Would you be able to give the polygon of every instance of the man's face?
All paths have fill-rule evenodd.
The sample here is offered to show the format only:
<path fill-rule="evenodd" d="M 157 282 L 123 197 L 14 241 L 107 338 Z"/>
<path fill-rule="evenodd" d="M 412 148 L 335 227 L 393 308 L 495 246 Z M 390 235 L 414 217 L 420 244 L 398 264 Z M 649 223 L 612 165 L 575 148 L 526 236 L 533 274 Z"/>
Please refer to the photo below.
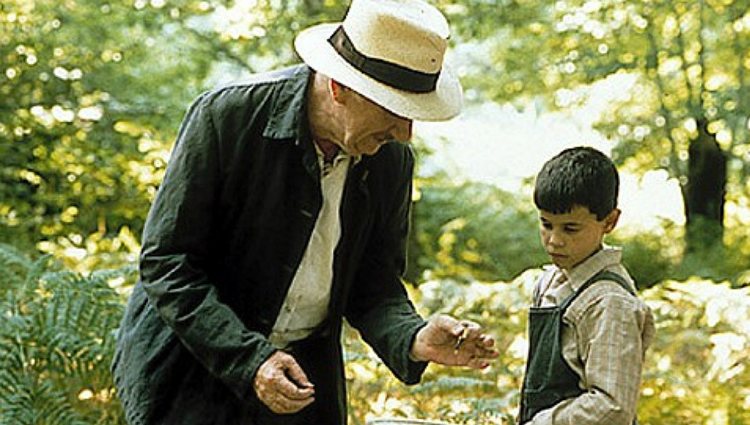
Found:
<path fill-rule="evenodd" d="M 346 88 L 343 93 L 341 114 L 337 117 L 344 132 L 340 147 L 349 154 L 354 156 L 375 154 L 383 144 L 392 141 L 408 142 L 411 138 L 412 126 L 412 120 L 398 116 L 371 101 L 353 90 Z"/>
<path fill-rule="evenodd" d="M 543 210 L 539 211 L 540 221 L 540 234 L 543 245 L 552 262 L 562 269 L 569 270 L 585 260 L 600 248 L 603 237 L 613 229 L 619 216 L 619 210 L 615 209 L 604 219 L 598 221 L 595 214 L 591 213 L 587 207 L 575 205 L 570 212 L 562 214 L 554 214 Z"/>

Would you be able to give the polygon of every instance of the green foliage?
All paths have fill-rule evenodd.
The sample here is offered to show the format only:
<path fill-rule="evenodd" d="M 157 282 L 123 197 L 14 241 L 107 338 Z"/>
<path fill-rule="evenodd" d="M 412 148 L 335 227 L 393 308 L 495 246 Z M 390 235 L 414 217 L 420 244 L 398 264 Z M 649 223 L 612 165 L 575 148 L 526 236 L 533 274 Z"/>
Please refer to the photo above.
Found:
<path fill-rule="evenodd" d="M 160 1 L 133 0 L 43 1 L 9 0 L 0 3 L 0 148 L 0 240 L 28 250 L 34 248 L 65 259 L 79 271 L 133 261 L 135 252 L 130 235 L 140 235 L 148 206 L 163 176 L 172 142 L 187 105 L 200 92 L 227 81 L 296 61 L 290 42 L 299 29 L 316 21 L 341 19 L 347 3 L 316 0 L 248 3 L 228 1 L 208 2 L 198 0 Z M 96 260 L 83 267 L 78 263 L 88 254 L 104 254 Z"/>
<path fill-rule="evenodd" d="M 732 226 L 727 228 L 727 236 L 723 245 L 698 244 L 695 252 L 686 252 L 686 242 L 683 237 L 684 227 L 664 219 L 659 227 L 650 232 L 642 231 L 633 233 L 623 229 L 624 234 L 616 231 L 607 241 L 623 248 L 623 261 L 641 289 L 650 287 L 666 280 L 688 280 L 694 276 L 713 281 L 729 281 L 735 287 L 747 286 L 750 284 L 750 270 L 747 259 L 750 255 L 750 240 L 745 229 Z"/>
<path fill-rule="evenodd" d="M 427 282 L 411 293 L 424 314 L 445 313 L 478 321 L 495 337 L 501 355 L 489 368 L 481 372 L 430 365 L 420 386 L 407 387 L 397 382 L 350 329 L 346 339 L 347 365 L 351 425 L 360 425 L 375 417 L 406 417 L 438 420 L 462 424 L 511 424 L 517 408 L 526 352 L 526 316 L 533 283 L 540 270 L 530 270 L 511 282 L 458 284 L 444 279 Z M 730 425 L 750 423 L 750 370 L 746 365 L 750 350 L 750 288 L 732 289 L 729 284 L 691 279 L 684 282 L 668 281 L 642 292 L 641 296 L 653 310 L 657 326 L 656 336 L 647 354 L 639 406 L 639 422 L 643 424 Z"/>
<path fill-rule="evenodd" d="M 645 375 L 640 411 L 640 417 L 643 423 L 719 424 L 750 424 L 750 370 L 745 366 L 750 355 L 750 288 L 733 289 L 726 283 L 721 284 L 693 279 L 684 282 L 669 281 L 644 293 L 657 318 L 657 333 L 649 359 L 650 363 Z"/>
<path fill-rule="evenodd" d="M 420 281 L 425 278 L 450 277 L 466 281 L 474 279 L 485 280 L 511 279 L 527 268 L 545 263 L 544 252 L 540 249 L 537 227 L 537 216 L 532 204 L 526 198 L 508 193 L 490 185 L 479 183 L 464 183 L 456 185 L 443 178 L 435 178 L 424 180 L 418 187 L 419 196 L 415 204 L 408 278 L 412 281 Z"/>
<path fill-rule="evenodd" d="M 205 77 L 204 62 L 198 57 L 188 59 L 175 50 L 164 30 L 166 14 L 153 11 L 135 11 L 131 1 L 49 2 L 10 0 L 0 5 L 0 56 L 4 65 L 0 81 L 0 238 L 22 247 L 35 247 L 38 241 L 47 241 L 39 248 L 48 252 L 62 251 L 69 247 L 85 249 L 84 241 L 93 233 L 100 240 L 113 240 L 123 227 L 140 230 L 148 203 L 166 163 L 165 140 L 169 138 L 193 91 L 184 90 Z M 160 62 L 169 59 L 170 67 L 162 70 Z"/>
<path fill-rule="evenodd" d="M 664 238 L 658 235 L 653 235 L 644 233 L 635 235 L 626 239 L 612 237 L 609 242 L 623 247 L 623 262 L 628 268 L 628 270 L 639 288 L 649 287 L 658 283 L 671 276 L 675 268 L 675 261 L 674 257 L 668 255 L 670 247 L 664 247 Z"/>
<path fill-rule="evenodd" d="M 95 272 L 85 276 L 56 267 L 47 256 L 33 261 L 6 245 L 0 245 L 0 311 L 3 316 L 0 330 L 0 424 L 27 425 L 61 425 L 124 424 L 118 402 L 114 398 L 114 391 L 109 369 L 114 349 L 114 334 L 124 309 L 123 298 L 109 285 L 122 284 L 133 275 L 133 268 Z"/>
<path fill-rule="evenodd" d="M 665 169 L 678 180 L 686 194 L 719 171 L 703 167 L 704 153 L 698 146 L 716 146 L 729 160 L 726 190 L 729 199 L 747 195 L 747 174 L 749 170 L 750 64 L 746 55 L 750 44 L 749 0 L 705 1 L 679 0 L 597 1 L 580 0 L 542 1 L 503 1 L 498 4 L 479 0 L 441 1 L 458 35 L 459 45 L 466 44 L 463 66 L 469 99 L 515 102 L 522 108 L 533 100 L 535 107 L 565 109 L 577 106 L 586 100 L 589 85 L 607 80 L 611 83 L 632 84 L 623 98 L 613 100 L 596 127 L 606 138 L 618 143 L 612 156 L 631 170 Z M 703 193 L 697 205 L 717 203 L 724 195 L 722 187 L 709 195 Z M 706 217 L 720 225 L 721 214 Z M 688 214 L 700 210 L 687 202 Z"/>

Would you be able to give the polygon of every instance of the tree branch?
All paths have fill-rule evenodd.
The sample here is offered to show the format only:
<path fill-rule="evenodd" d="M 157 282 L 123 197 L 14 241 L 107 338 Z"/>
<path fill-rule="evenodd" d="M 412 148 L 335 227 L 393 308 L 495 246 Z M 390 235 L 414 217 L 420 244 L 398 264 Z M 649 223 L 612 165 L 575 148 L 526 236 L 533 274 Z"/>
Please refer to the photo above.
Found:
<path fill-rule="evenodd" d="M 659 60 L 658 56 L 659 48 L 652 17 L 647 15 L 650 23 L 647 27 L 646 35 L 649 41 L 649 60 L 647 60 L 646 73 L 650 71 L 654 71 L 654 80 L 659 92 L 659 111 L 666 121 L 664 126 L 666 137 L 670 145 L 670 150 L 668 171 L 674 177 L 680 177 L 686 175 L 686 170 L 683 163 L 679 157 L 675 140 L 671 137 L 671 129 L 674 128 L 671 111 L 668 110 L 664 102 L 664 97 L 666 93 L 665 85 L 662 77 L 658 70 L 659 66 Z M 648 68 L 648 64 L 652 64 L 652 68 Z"/>

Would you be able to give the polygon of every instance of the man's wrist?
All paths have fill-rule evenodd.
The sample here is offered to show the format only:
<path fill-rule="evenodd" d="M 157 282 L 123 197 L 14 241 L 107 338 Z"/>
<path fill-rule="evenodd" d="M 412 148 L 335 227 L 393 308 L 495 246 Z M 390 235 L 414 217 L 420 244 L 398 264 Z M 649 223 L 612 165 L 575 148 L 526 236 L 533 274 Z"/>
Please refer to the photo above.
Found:
<path fill-rule="evenodd" d="M 420 339 L 420 335 L 424 328 L 426 327 L 427 323 L 423 324 L 415 333 L 411 343 L 409 352 L 408 356 L 409 360 L 416 362 L 425 362 L 429 360 L 425 358 L 422 358 L 419 354 L 419 346 L 422 344 Z"/>

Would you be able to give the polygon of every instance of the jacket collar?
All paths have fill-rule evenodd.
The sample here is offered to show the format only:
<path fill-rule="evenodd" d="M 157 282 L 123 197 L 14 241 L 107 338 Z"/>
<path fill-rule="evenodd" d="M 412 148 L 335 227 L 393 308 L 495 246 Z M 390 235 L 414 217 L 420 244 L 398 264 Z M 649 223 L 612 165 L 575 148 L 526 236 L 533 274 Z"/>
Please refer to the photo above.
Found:
<path fill-rule="evenodd" d="M 306 65 L 302 64 L 281 71 L 280 85 L 277 95 L 273 97 L 270 115 L 266 126 L 263 132 L 263 137 L 275 139 L 294 139 L 298 145 L 301 139 L 308 132 L 306 116 L 307 85 L 311 74 L 310 68 Z"/>

